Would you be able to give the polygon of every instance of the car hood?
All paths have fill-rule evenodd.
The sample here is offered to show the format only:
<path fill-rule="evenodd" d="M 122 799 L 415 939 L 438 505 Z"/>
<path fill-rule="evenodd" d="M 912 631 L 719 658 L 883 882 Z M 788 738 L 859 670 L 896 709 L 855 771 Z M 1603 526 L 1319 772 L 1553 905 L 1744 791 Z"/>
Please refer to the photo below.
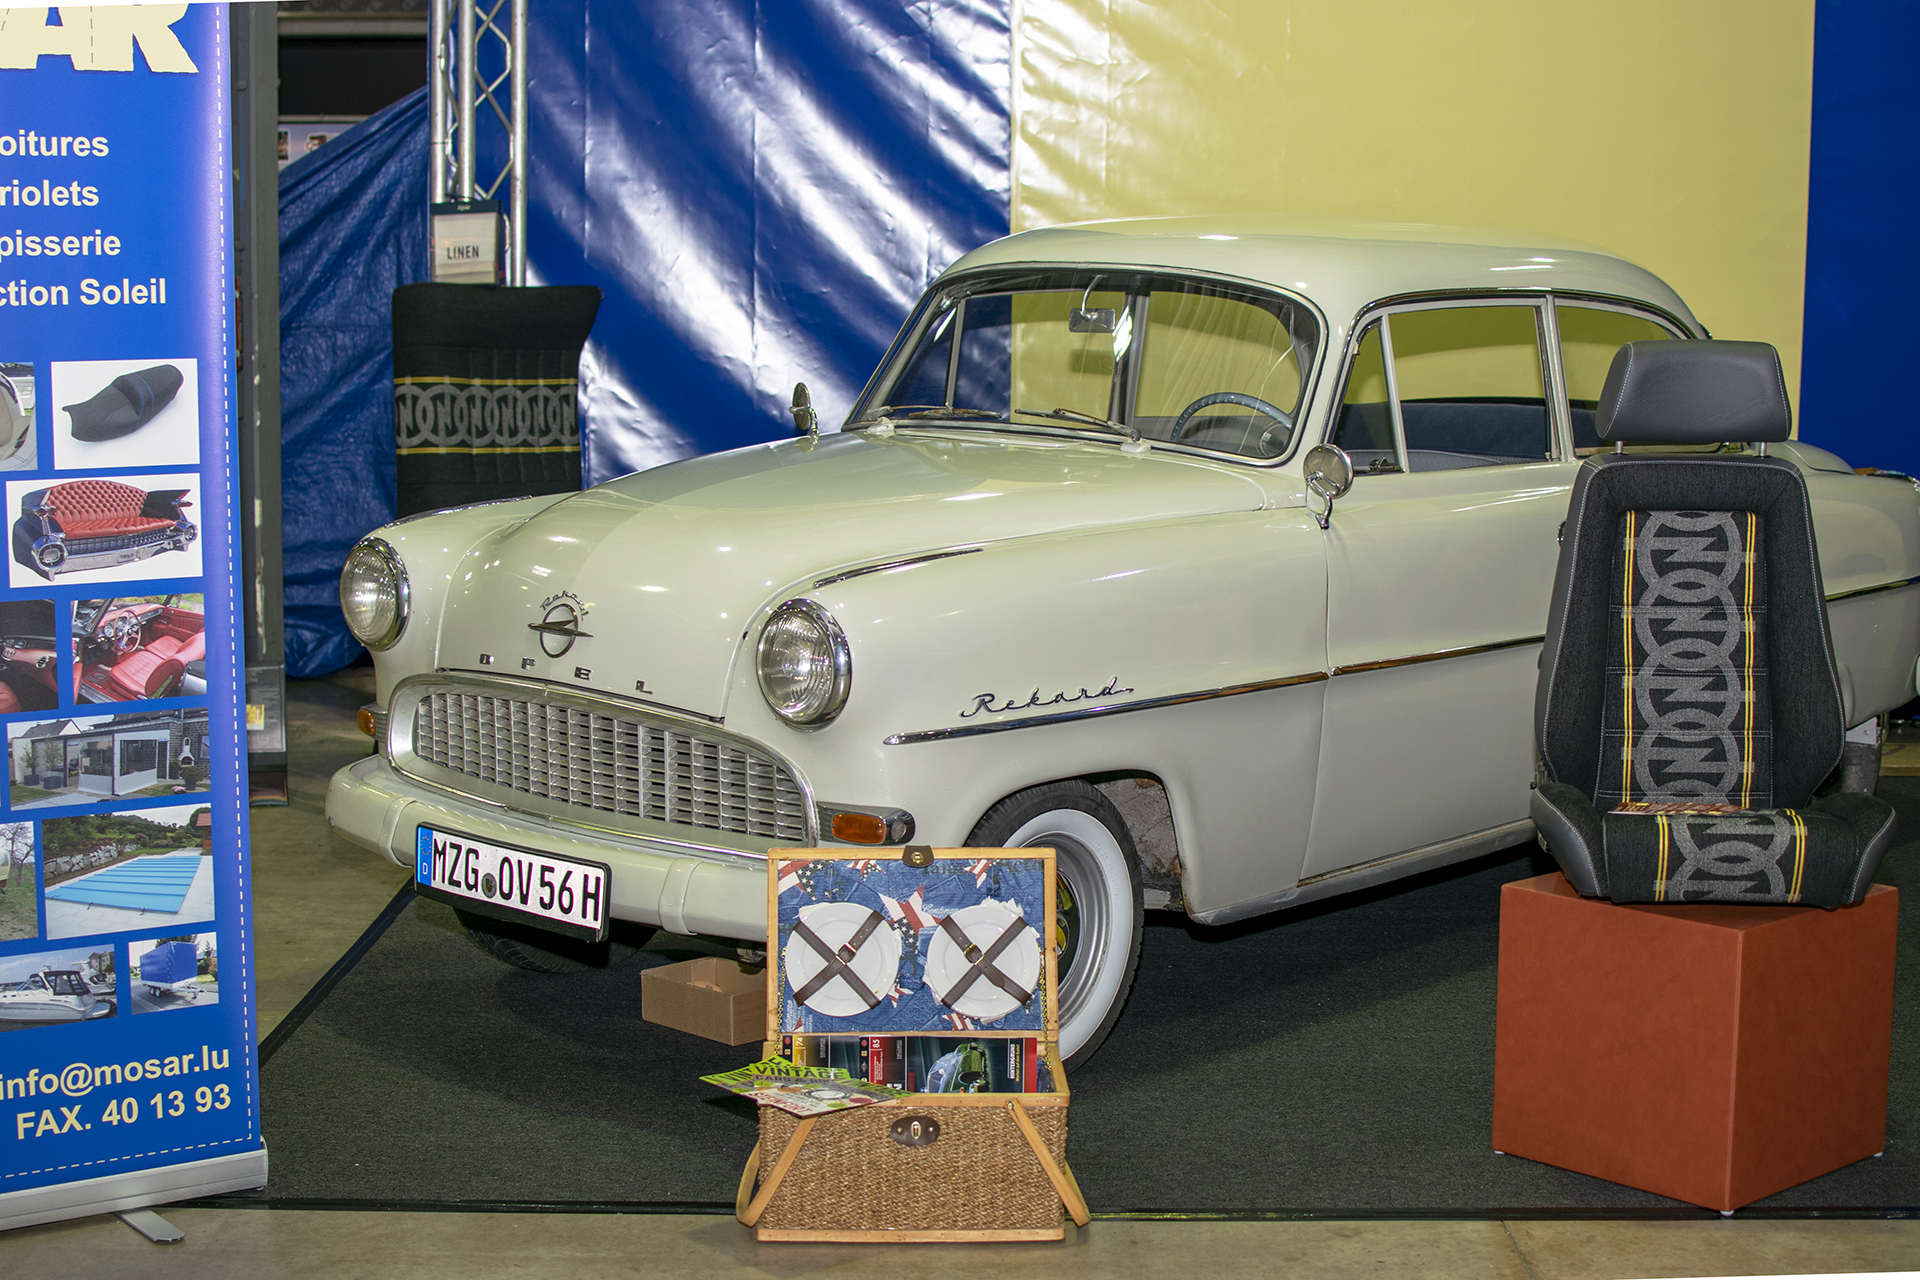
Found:
<path fill-rule="evenodd" d="M 651 468 L 570 497 L 475 546 L 454 574 L 440 632 L 436 666 L 563 682 L 713 717 L 721 717 L 733 655 L 761 610 L 839 571 L 943 549 L 1088 527 L 1257 509 L 1266 495 L 1251 477 L 1219 465 L 1162 453 L 1131 455 L 1103 442 L 904 435 L 881 440 L 848 434 L 754 447 Z M 577 612 L 577 640 L 529 628 Z"/>

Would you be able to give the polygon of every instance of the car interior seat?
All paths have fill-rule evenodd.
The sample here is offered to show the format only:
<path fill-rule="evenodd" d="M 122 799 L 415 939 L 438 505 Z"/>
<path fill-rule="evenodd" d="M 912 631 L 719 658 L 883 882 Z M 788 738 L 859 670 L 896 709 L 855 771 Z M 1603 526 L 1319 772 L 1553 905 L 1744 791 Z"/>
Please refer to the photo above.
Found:
<path fill-rule="evenodd" d="M 1840 906 L 1862 899 L 1896 828 L 1893 807 L 1867 793 L 1815 794 L 1841 756 L 1845 727 L 1807 488 L 1793 463 L 1764 456 L 1765 443 L 1787 440 L 1792 420 L 1777 353 L 1765 343 L 1677 340 L 1628 343 L 1611 364 L 1594 422 L 1616 452 L 1587 459 L 1575 477 L 1554 584 L 1535 706 L 1536 738 L 1545 774 L 1529 803 L 1541 839 L 1577 892 L 1625 903 L 1719 902 Z M 1648 444 L 1751 443 L 1757 452 L 1620 453 L 1624 441 Z"/>
<path fill-rule="evenodd" d="M 184 671 L 184 662 L 176 657 L 149 648 L 138 650 L 117 662 L 110 671 L 109 679 L 126 697 L 136 699 L 162 696 L 176 685 Z"/>

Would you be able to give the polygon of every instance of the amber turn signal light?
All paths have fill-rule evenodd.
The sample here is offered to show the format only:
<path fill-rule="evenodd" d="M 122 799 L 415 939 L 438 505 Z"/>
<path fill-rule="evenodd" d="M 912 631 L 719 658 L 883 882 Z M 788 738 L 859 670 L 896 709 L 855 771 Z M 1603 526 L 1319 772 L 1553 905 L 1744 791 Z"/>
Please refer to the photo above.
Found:
<path fill-rule="evenodd" d="M 887 839 L 887 824 L 884 818 L 876 815 L 852 812 L 835 813 L 832 819 L 831 830 L 833 838 L 846 843 L 869 844 L 883 844 Z"/>
<path fill-rule="evenodd" d="M 370 737 L 375 736 L 376 728 L 375 716 L 371 707 L 364 706 L 358 709 L 357 716 L 358 727 L 362 733 Z"/>

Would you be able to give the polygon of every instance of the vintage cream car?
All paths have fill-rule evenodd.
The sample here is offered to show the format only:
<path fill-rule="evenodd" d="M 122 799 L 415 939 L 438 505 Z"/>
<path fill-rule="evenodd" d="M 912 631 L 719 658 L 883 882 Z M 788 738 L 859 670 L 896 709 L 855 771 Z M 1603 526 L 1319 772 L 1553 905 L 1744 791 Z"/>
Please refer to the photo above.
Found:
<path fill-rule="evenodd" d="M 1476 856 L 1530 839 L 1531 709 L 1558 536 L 1609 360 L 1624 341 L 1705 335 L 1679 296 L 1643 269 L 1585 245 L 1424 226 L 1313 228 L 1217 217 L 1065 226 L 1015 235 L 968 254 L 932 284 L 841 430 L 664 465 L 582 492 L 459 509 L 394 523 L 359 544 L 342 579 L 345 611 L 378 665 L 377 752 L 334 777 L 327 812 L 340 831 L 415 870 L 425 890 L 455 902 L 481 945 L 532 968 L 606 955 L 609 919 L 747 941 L 764 937 L 766 850 L 783 846 L 1048 845 L 1060 854 L 1062 1053 L 1081 1060 L 1101 1042 L 1126 1000 L 1148 908 L 1228 923 Z M 1920 497 L 1905 477 L 1864 476 L 1820 448 L 1783 444 L 1811 485 L 1849 725 L 1912 699 L 1920 640 Z M 1303 480 L 1303 458 L 1323 442 L 1345 451 L 1356 478 L 1331 504 Z"/>

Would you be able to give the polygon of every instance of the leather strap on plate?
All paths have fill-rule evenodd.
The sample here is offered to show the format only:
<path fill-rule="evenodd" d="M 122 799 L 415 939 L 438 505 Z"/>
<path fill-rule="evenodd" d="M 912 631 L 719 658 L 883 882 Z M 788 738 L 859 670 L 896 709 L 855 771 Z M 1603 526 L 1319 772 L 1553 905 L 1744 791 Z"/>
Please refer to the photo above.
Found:
<path fill-rule="evenodd" d="M 1029 926 L 1018 914 L 984 953 L 950 916 L 939 919 L 939 928 L 959 949 L 963 957 L 971 962 L 971 967 L 939 998 L 941 1003 L 950 1007 L 967 993 L 978 979 L 984 978 L 1023 1005 L 1031 999 L 1032 991 L 1023 987 L 1002 972 L 994 963 Z"/>
<path fill-rule="evenodd" d="M 829 946 L 803 921 L 795 920 L 794 933 L 805 941 L 825 962 L 823 968 L 809 981 L 795 992 L 795 1000 L 803 1005 L 836 977 L 843 979 L 851 991 L 862 1000 L 868 1010 L 878 1005 L 879 999 L 852 970 L 848 963 L 882 922 L 881 914 L 870 910 L 867 917 L 845 943 L 837 950 Z"/>

